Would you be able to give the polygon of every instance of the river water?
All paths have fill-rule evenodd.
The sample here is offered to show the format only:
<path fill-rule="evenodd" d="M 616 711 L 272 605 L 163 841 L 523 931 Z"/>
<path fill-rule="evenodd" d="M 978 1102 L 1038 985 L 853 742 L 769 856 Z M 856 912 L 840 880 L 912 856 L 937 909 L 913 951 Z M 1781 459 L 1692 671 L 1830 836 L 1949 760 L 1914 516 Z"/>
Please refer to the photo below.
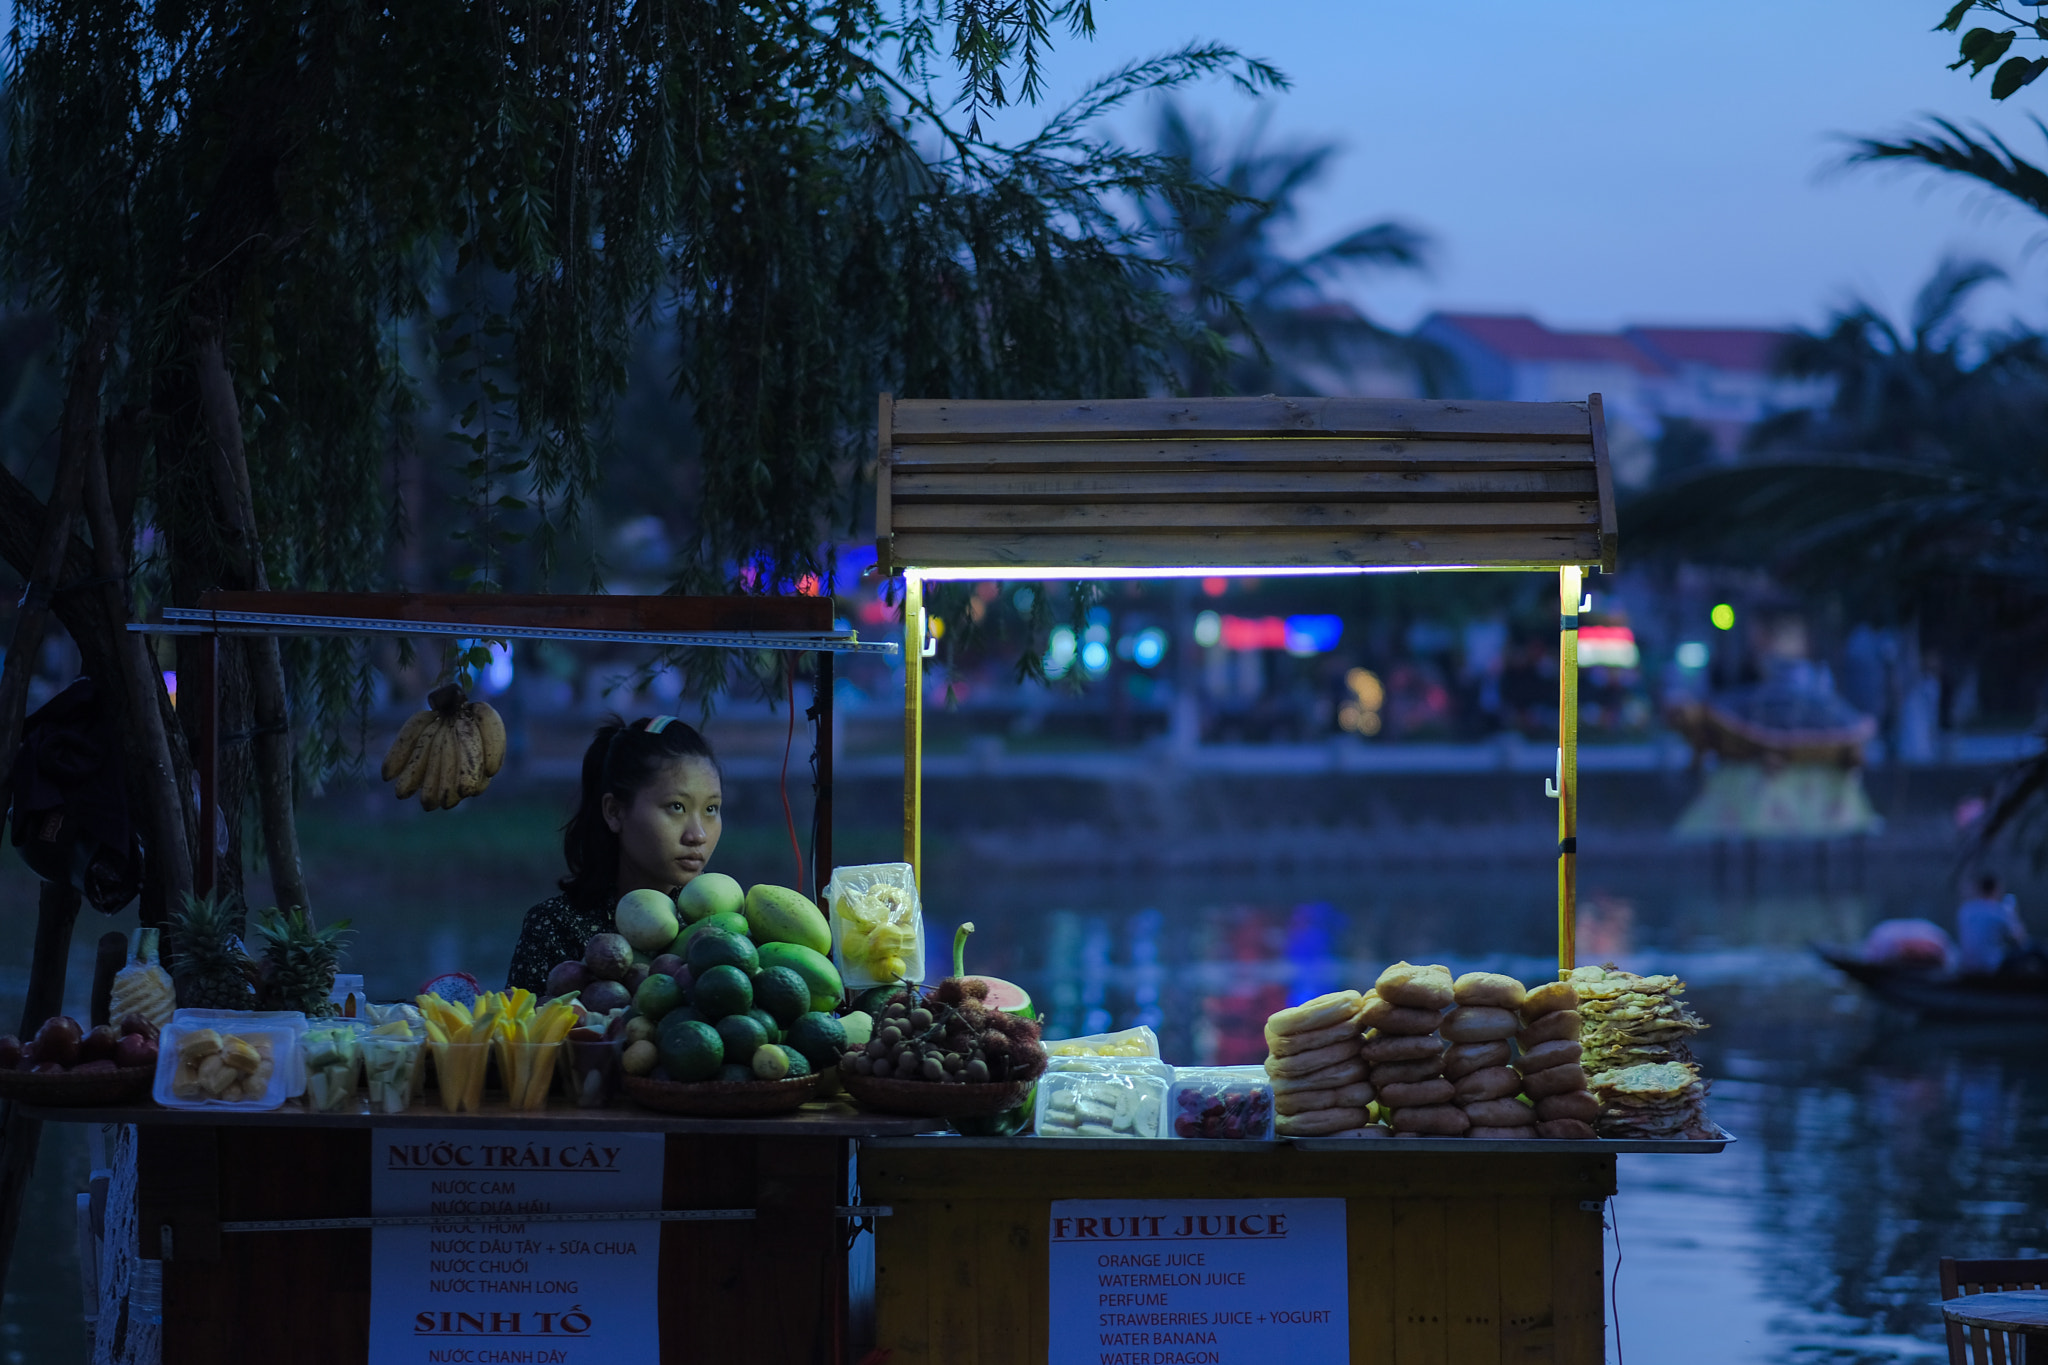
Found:
<path fill-rule="evenodd" d="M 1612 1216 L 1609 1357 L 1675 1365 L 1856 1364 L 1939 1359 L 1937 1257 L 2048 1255 L 2048 1085 L 2040 1027 L 1931 1029 L 1880 1011 L 1832 977 L 1805 949 L 1808 941 L 1852 939 L 1885 915 L 1941 913 L 1947 864 L 1877 859 L 1843 890 L 1801 885 L 1718 890 L 1701 864 L 1676 859 L 1587 868 L 1579 958 L 1683 975 L 1691 1002 L 1711 1026 L 1694 1049 L 1712 1081 L 1711 1114 L 1739 1139 L 1721 1156 L 1624 1156 Z M 969 968 L 1019 980 L 1063 1034 L 1149 1023 L 1174 1062 L 1258 1060 L 1260 1023 L 1278 1005 L 1340 985 L 1367 985 L 1385 963 L 1400 957 L 1542 977 L 1554 968 L 1551 890 L 1543 868 L 1329 872 L 1315 875 L 1072 880 L 1058 875 L 1056 846 L 1038 872 L 980 867 L 964 856 L 935 855 L 927 900 L 934 951 L 943 952 L 958 921 L 974 920 Z M 522 908 L 543 895 L 555 869 L 551 806 L 505 807 L 492 816 L 434 827 L 337 817 L 308 821 L 309 867 L 328 916 L 350 915 L 360 934 L 350 962 L 377 999 L 407 994 L 428 972 L 463 966 L 495 985 Z M 83 1358 L 72 1205 L 89 1172 L 82 1129 L 49 1129 L 0 1316 L 0 1361 L 63 1365 Z M 787 848 L 736 836 L 719 862 L 744 879 L 789 880 Z M 34 904 L 17 869 L 0 888 L 17 911 L 0 927 L 0 962 L 26 962 Z M 107 927 L 132 927 L 132 915 L 80 923 L 71 995 L 82 1000 L 93 938 Z M 20 968 L 0 977 L 0 1012 L 19 1013 Z M 2048 928 L 2048 902 L 2024 885 L 2021 896 Z"/>

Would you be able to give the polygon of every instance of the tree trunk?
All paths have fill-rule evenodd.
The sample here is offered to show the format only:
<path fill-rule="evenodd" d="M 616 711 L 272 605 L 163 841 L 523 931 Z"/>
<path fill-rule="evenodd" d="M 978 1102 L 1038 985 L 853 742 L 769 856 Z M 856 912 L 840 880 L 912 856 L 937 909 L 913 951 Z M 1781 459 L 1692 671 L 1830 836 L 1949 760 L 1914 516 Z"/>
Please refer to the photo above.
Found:
<path fill-rule="evenodd" d="M 85 478 L 85 507 L 94 542 L 95 567 L 103 581 L 101 591 L 111 629 L 115 634 L 112 653 L 128 698 L 128 738 L 131 763 L 141 775 L 143 791 L 143 827 L 160 860 L 162 875 L 179 894 L 193 888 L 193 850 L 197 823 L 179 786 L 179 769 L 173 759 L 161 701 L 164 686 L 142 635 L 126 630 L 129 609 L 127 547 L 119 540 L 110 493 L 108 471 L 96 426 Z"/>
<path fill-rule="evenodd" d="M 15 623 L 13 637 L 0 672 L 0 791 L 11 791 L 12 770 L 20 740 L 31 673 L 42 644 L 54 595 L 63 582 L 63 569 L 85 477 L 86 457 L 93 447 L 99 421 L 100 391 L 115 325 L 111 317 L 97 317 L 73 358 L 64 408 L 55 481 L 35 557 Z"/>
<path fill-rule="evenodd" d="M 282 908 L 310 907 L 300 860 L 293 799 L 293 746 L 287 692 L 277 636 L 244 636 L 252 705 L 254 774 L 260 824 L 276 902 Z M 256 526 L 238 405 L 217 336 L 206 330 L 194 336 L 193 355 L 216 496 L 224 513 L 231 552 L 247 587 L 266 591 L 268 583 Z"/>

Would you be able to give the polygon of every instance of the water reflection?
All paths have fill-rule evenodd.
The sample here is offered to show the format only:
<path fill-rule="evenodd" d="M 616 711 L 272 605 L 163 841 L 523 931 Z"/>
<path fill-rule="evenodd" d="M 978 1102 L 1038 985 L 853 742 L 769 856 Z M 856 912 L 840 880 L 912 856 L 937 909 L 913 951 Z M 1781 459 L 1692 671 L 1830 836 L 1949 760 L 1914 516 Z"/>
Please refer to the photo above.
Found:
<path fill-rule="evenodd" d="M 1716 891 L 1690 866 L 1591 867 L 1579 926 L 1583 957 L 1685 975 L 1694 1005 L 1713 1027 L 1695 1045 L 1713 1084 L 1712 1114 L 1741 1139 L 1723 1157 L 1624 1157 L 1618 1217 L 1620 1345 L 1631 1359 L 1672 1365 L 1807 1362 L 1843 1365 L 1938 1358 L 1936 1258 L 2048 1254 L 2048 1098 L 2040 1030 L 1934 1030 L 1884 1016 L 1838 983 L 1803 947 L 1809 939 L 1854 940 L 1880 917 L 1944 913 L 1946 865 L 1875 867 L 1862 892 L 1780 891 L 1745 897 Z M 1363 984 L 1396 957 L 1540 977 L 1554 970 L 1554 913 L 1546 867 L 1517 872 L 1471 867 L 1276 876 L 1129 877 L 997 876 L 963 863 L 934 865 L 927 879 L 931 942 L 947 946 L 959 921 L 974 920 L 969 966 L 1021 982 L 1060 1035 L 1150 1024 L 1174 1062 L 1252 1062 L 1263 1056 L 1262 1022 L 1274 1009 L 1343 984 Z M 346 842 L 309 856 L 332 913 L 352 916 L 361 934 L 350 964 L 380 997 L 408 992 L 428 972 L 461 967 L 494 979 L 522 911 L 558 876 L 549 828 L 539 823 L 516 837 L 415 853 Z M 80 1358 L 76 1315 L 50 1308 L 78 1303 L 70 1208 L 87 1166 L 77 1128 L 62 1128 L 46 1144 L 0 1322 L 0 1361 L 73 1362 Z M 755 866 L 737 845 L 733 873 L 750 880 L 786 876 L 786 853 L 764 840 Z M 26 962 L 33 915 L 0 918 L 0 961 Z M 82 996 L 94 937 L 109 924 L 81 922 L 73 968 L 74 997 Z M 19 1012 L 20 979 L 0 976 L 0 1015 Z M 2021 886 L 2022 907 L 2042 905 L 2043 888 Z M 11 880 L 12 905 L 33 904 Z"/>

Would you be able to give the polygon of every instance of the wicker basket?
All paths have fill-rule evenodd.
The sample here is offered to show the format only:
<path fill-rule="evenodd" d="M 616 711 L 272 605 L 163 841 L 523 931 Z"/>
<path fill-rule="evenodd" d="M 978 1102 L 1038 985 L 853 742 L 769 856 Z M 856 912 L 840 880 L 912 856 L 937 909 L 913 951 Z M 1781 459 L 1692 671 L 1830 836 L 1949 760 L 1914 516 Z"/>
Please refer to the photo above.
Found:
<path fill-rule="evenodd" d="M 976 1084 L 958 1084 L 861 1076 L 841 1069 L 841 1081 L 847 1092 L 864 1106 L 884 1112 L 933 1117 L 963 1117 L 998 1114 L 1021 1103 L 1030 1090 L 1034 1080 Z"/>
<path fill-rule="evenodd" d="M 23 1070 L 0 1071 L 0 1098 L 37 1106 L 62 1107 L 84 1107 L 120 1104 L 147 1095 L 156 1072 L 154 1064 L 92 1073 L 39 1073 Z"/>
<path fill-rule="evenodd" d="M 643 1107 L 669 1113 L 701 1117 L 744 1117 L 769 1115 L 793 1111 L 815 1096 L 824 1078 L 815 1074 L 775 1081 L 682 1083 L 629 1075 L 622 1080 L 625 1093 Z"/>

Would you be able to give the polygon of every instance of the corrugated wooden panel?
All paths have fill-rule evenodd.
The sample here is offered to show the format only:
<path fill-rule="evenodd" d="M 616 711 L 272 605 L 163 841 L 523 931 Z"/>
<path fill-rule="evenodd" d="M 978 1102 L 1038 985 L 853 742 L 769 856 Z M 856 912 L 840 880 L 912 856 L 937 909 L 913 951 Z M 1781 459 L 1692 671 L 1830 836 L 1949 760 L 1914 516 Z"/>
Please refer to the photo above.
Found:
<path fill-rule="evenodd" d="M 1503 403 L 1261 398 L 1084 402 L 883 402 L 876 501 L 878 553 L 884 570 L 981 571 L 1025 578 L 1034 569 L 1100 572 L 1243 566 L 1257 568 L 1527 567 L 1613 562 L 1615 542 L 1613 502 L 1597 403 Z"/>
<path fill-rule="evenodd" d="M 1289 438 L 1186 440 L 1095 440 L 914 444 L 883 447 L 883 455 L 899 476 L 919 472 L 986 472 L 997 470 L 1121 469 L 1151 473 L 1199 470 L 1215 465 L 1311 471 L 1364 470 L 1394 471 L 1556 469 L 1594 466 L 1592 439 L 1571 441 L 1487 441 L 1452 439 L 1380 439 L 1293 437 Z"/>
<path fill-rule="evenodd" d="M 897 1365 L 936 1365 L 946 1357 L 935 1354 L 929 1314 L 931 1263 L 938 1227 L 944 1220 L 944 1207 L 936 1203 L 904 1202 L 894 1205 L 892 1216 L 876 1221 L 876 1344 Z"/>
<path fill-rule="evenodd" d="M 1392 1240 L 1394 1271 L 1394 1359 L 1401 1365 L 1450 1365 L 1447 1329 L 1448 1269 L 1446 1212 L 1451 1201 L 1439 1199 L 1404 1199 L 1392 1201 Z"/>
<path fill-rule="evenodd" d="M 1352 1365 L 1387 1365 L 1393 1359 L 1394 1287 L 1391 1201 L 1385 1199 L 1353 1198 L 1347 1201 L 1348 1306 Z"/>
<path fill-rule="evenodd" d="M 1276 502 L 1356 501 L 1366 506 L 1419 501 L 1454 501 L 1481 505 L 1546 500 L 1598 502 L 1595 473 L 1589 463 L 1571 470 L 1400 473 L 1338 469 L 1322 472 L 1214 465 L 1168 475 L 1126 470 L 994 470 L 985 472 L 897 473 L 891 477 L 892 527 L 908 525 L 905 513 L 920 505 L 952 506 L 1043 502 L 1171 504 L 1199 502 L 1218 496 Z"/>
<path fill-rule="evenodd" d="M 1503 1365 L 1554 1365 L 1558 1362 L 1553 1301 L 1553 1242 L 1550 1198 L 1533 1196 L 1504 1197 L 1498 1201 L 1498 1250 L 1500 1314 L 1499 1358 Z"/>
<path fill-rule="evenodd" d="M 931 569 L 965 568 L 997 570 L 1006 576 L 1028 577 L 1032 568 L 1071 567 L 1102 570 L 1212 566 L 1246 566 L 1266 568 L 1488 566 L 1542 567 L 1599 561 L 1601 536 L 1596 527 L 1580 532 L 1324 531 L 1284 529 L 1261 534 L 1202 530 L 1129 532 L 1114 534 L 939 533 L 901 532 L 894 537 L 897 564 Z"/>
<path fill-rule="evenodd" d="M 1146 503 L 1094 502 L 913 505 L 901 498 L 895 510 L 898 539 L 911 532 L 1076 531 L 1145 533 L 1185 529 L 1252 530 L 1334 527 L 1358 527 L 1391 529 L 1524 530 L 1531 528 L 1598 531 L 1598 505 L 1588 502 L 1526 502 L 1502 503 L 1410 502 L 1256 501 Z"/>
<path fill-rule="evenodd" d="M 1580 1208 L 1578 1200 L 1559 1198 L 1552 1205 L 1552 1254 L 1558 1361 L 1563 1365 L 1568 1362 L 1604 1359 L 1604 1247 L 1602 1214 L 1597 1206 L 1590 1210 Z"/>
<path fill-rule="evenodd" d="M 1586 403 L 1528 403 L 1464 400 L 1250 397 L 1224 398 L 1099 400 L 895 400 L 892 432 L 897 443 L 1085 438 L 1154 439 L 1191 436 L 1244 437 L 1287 435 L 1390 437 L 1436 435 L 1468 438 L 1586 440 L 1590 423 Z"/>
<path fill-rule="evenodd" d="M 1449 1359 L 1459 1365 L 1500 1365 L 1501 1246 L 1499 1201 L 1491 1199 L 1475 1199 L 1448 1204 L 1446 1270 L 1446 1331 Z"/>

